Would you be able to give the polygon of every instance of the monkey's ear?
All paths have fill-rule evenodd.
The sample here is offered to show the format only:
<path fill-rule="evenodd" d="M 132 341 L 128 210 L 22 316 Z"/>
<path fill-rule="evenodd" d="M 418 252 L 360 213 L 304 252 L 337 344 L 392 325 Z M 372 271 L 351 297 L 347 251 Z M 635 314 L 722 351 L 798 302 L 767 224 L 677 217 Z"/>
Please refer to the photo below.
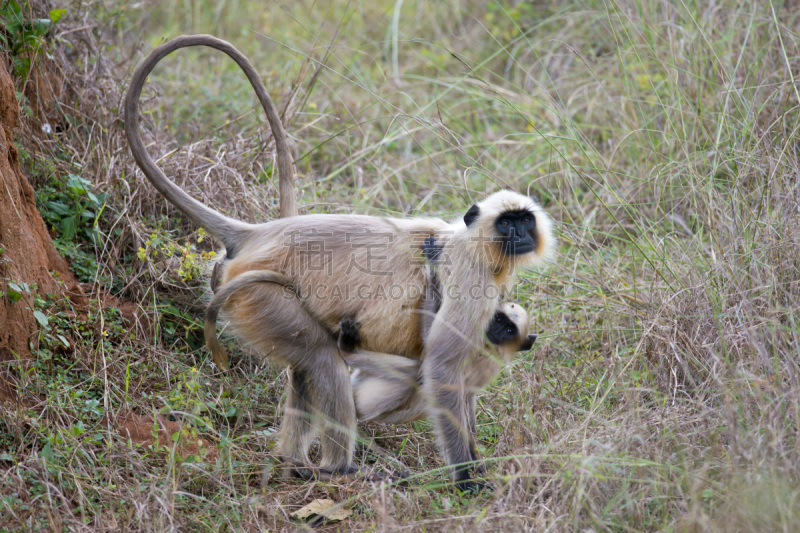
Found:
<path fill-rule="evenodd" d="M 470 208 L 464 216 L 464 221 L 468 228 L 477 218 L 480 214 L 480 209 L 478 205 L 474 203 Z"/>
<path fill-rule="evenodd" d="M 538 337 L 536 334 L 529 334 L 527 338 L 519 348 L 518 351 L 522 352 L 530 350 Z"/>

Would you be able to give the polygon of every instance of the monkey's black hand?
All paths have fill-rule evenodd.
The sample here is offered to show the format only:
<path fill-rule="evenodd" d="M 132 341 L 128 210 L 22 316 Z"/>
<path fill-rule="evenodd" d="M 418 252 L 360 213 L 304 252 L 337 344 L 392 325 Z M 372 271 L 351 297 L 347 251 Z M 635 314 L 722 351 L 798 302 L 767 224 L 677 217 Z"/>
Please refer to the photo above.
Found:
<path fill-rule="evenodd" d="M 343 319 L 339 322 L 340 330 L 338 344 L 339 349 L 344 352 L 353 352 L 360 341 L 360 333 L 359 335 L 360 324 L 356 322 L 353 318 L 348 317 Z"/>
<path fill-rule="evenodd" d="M 470 479 L 456 483 L 456 488 L 461 495 L 472 495 L 484 491 L 490 492 L 494 490 L 494 486 L 487 482 L 479 480 Z"/>
<path fill-rule="evenodd" d="M 348 465 L 347 467 L 341 468 L 334 470 L 320 468 L 319 471 L 324 474 L 332 477 L 336 477 L 347 476 L 352 474 L 356 474 L 360 472 L 360 470 L 357 466 L 353 465 Z"/>

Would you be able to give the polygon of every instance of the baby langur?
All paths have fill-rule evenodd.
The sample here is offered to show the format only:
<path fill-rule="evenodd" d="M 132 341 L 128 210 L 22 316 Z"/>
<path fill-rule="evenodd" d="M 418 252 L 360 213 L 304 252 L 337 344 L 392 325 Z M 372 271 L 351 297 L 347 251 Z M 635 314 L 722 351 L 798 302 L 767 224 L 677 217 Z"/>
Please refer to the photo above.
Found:
<path fill-rule="evenodd" d="M 395 355 L 355 350 L 359 341 L 358 324 L 350 318 L 341 320 L 338 345 L 350 369 L 354 399 L 358 420 L 388 423 L 405 423 L 425 417 L 428 401 L 421 389 L 422 379 L 419 361 Z M 463 373 L 466 387 L 470 395 L 487 386 L 505 365 L 513 359 L 516 352 L 529 351 L 538 336 L 529 333 L 529 316 L 519 304 L 506 302 L 499 306 L 486 332 L 487 343 L 484 350 L 477 352 L 464 363 Z M 470 423 L 474 439 L 474 419 Z"/>

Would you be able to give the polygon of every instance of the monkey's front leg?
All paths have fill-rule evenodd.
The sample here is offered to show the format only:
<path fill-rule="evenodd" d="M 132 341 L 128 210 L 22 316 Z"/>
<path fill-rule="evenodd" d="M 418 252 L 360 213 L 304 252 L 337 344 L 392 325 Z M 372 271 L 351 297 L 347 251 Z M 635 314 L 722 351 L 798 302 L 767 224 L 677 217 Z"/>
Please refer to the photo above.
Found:
<path fill-rule="evenodd" d="M 473 470 L 474 474 L 483 475 L 486 473 L 486 466 L 480 459 L 477 449 L 477 434 L 476 411 L 476 397 L 475 393 L 469 393 L 467 396 L 467 404 L 469 424 L 470 434 L 470 440 L 469 444 L 470 448 L 470 452 L 472 459 L 475 463 Z"/>
<path fill-rule="evenodd" d="M 435 358 L 423 359 L 423 384 L 429 399 L 430 415 L 436 430 L 438 442 L 447 463 L 450 467 L 450 474 L 458 489 L 463 492 L 477 492 L 490 486 L 485 483 L 471 479 L 471 472 L 474 466 L 474 457 L 475 446 L 471 428 L 470 403 L 462 377 L 453 370 L 460 367 L 456 364 L 443 364 Z"/>

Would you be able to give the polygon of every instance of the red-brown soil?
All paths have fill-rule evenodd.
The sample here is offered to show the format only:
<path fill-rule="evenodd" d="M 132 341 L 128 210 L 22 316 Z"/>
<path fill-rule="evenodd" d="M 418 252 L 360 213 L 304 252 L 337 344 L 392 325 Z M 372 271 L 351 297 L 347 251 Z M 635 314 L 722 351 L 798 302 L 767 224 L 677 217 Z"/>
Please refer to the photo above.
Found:
<path fill-rule="evenodd" d="M 60 294 L 69 299 L 77 309 L 86 309 L 87 300 L 75 277 L 71 274 L 65 261 L 56 251 L 42 219 L 36 207 L 34 191 L 26 177 L 20 172 L 18 156 L 13 140 L 13 131 L 18 126 L 19 108 L 12 79 L 4 64 L 0 62 L 0 157 L 0 247 L 0 290 L 7 294 L 8 282 L 26 283 L 40 294 Z M 24 293 L 21 299 L 13 303 L 6 297 L 0 297 L 0 360 L 6 360 L 14 355 L 21 357 L 30 357 L 29 340 L 39 327 L 33 315 L 33 294 Z"/>

